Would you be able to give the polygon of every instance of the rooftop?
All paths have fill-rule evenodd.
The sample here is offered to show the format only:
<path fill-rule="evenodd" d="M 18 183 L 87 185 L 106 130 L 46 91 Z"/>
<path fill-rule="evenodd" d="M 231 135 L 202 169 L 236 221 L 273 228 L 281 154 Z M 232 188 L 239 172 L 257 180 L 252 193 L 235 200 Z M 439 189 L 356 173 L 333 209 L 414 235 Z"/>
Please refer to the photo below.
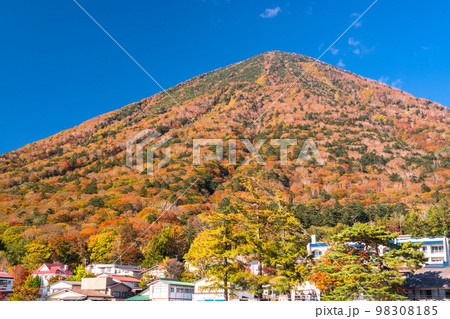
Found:
<path fill-rule="evenodd" d="M 136 295 L 138 296 L 134 296 L 130 298 L 126 299 L 126 301 L 150 301 L 149 296 L 145 295 Z"/>
<path fill-rule="evenodd" d="M 32 273 L 33 275 L 48 274 L 59 274 L 57 275 L 63 274 L 68 276 L 72 276 L 74 274 L 70 271 L 65 269 L 66 265 L 58 264 L 50 264 L 44 263 L 37 269 Z M 49 270 L 40 270 L 44 268 L 46 268 Z"/>
<path fill-rule="evenodd" d="M 195 287 L 194 283 L 183 282 L 175 279 L 164 278 L 160 278 L 150 283 L 150 285 L 159 281 L 161 281 L 170 285 L 176 285 Z"/>
<path fill-rule="evenodd" d="M 419 269 L 405 281 L 404 288 L 443 288 L 450 289 L 450 267 L 444 267 L 446 268 L 431 269 L 427 268 Z"/>
<path fill-rule="evenodd" d="M 0 270 L 0 278 L 12 278 L 14 277 L 9 274 L 5 272 L 1 272 Z"/>
<path fill-rule="evenodd" d="M 123 282 L 131 282 L 140 283 L 140 280 L 132 277 L 120 276 L 110 276 L 112 279 Z"/>

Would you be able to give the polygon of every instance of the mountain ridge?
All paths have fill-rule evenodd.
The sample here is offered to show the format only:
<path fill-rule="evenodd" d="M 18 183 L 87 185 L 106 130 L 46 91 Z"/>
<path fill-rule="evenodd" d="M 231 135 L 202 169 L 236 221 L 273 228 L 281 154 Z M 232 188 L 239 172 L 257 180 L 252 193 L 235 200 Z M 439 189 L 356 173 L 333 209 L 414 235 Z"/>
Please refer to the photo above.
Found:
<path fill-rule="evenodd" d="M 374 80 L 375 79 L 366 78 L 350 71 L 336 67 L 332 65 L 301 54 L 276 50 L 272 50 L 258 54 L 250 58 L 204 73 L 198 75 L 177 84 L 170 88 L 165 90 L 170 94 L 170 91 L 183 86 L 192 84 L 196 81 L 216 72 L 225 71 L 226 69 L 238 66 L 243 63 L 262 57 L 271 56 L 272 60 L 276 56 L 288 55 L 297 57 L 314 62 L 340 71 L 356 77 L 362 78 L 367 81 L 371 81 L 375 84 L 384 86 L 393 90 L 396 90 L 402 93 L 407 94 L 419 100 L 430 101 L 429 99 L 415 97 L 410 93 L 385 83 Z M 147 98 L 142 99 L 139 101 L 133 102 L 119 108 L 96 116 L 84 121 L 73 127 L 69 128 L 45 138 L 29 143 L 19 148 L 0 155 L 0 158 L 5 155 L 19 151 L 23 148 L 26 148 L 36 143 L 42 142 L 56 135 L 73 130 L 80 129 L 92 122 L 97 120 L 101 120 L 105 117 L 111 116 L 125 108 L 137 103 L 141 103 L 157 96 L 166 95 L 165 91 L 160 91 Z M 439 103 L 433 102 L 434 105 L 446 107 Z"/>

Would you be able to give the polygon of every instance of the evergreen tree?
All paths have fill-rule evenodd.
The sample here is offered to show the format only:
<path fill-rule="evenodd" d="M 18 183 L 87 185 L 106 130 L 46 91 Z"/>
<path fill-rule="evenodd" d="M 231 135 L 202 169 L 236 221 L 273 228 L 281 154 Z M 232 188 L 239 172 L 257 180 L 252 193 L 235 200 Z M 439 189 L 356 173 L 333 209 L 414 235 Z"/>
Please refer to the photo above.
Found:
<path fill-rule="evenodd" d="M 358 223 L 334 236 L 332 239 L 336 244 L 327 251 L 324 256 L 315 262 L 311 279 L 322 292 L 322 299 L 340 301 L 366 298 L 378 300 L 393 300 L 406 299 L 400 294 L 404 293 L 401 287 L 405 279 L 399 271 L 401 269 L 408 269 L 412 271 L 421 267 L 424 261 L 423 254 L 419 249 L 420 244 L 405 243 L 401 245 L 396 245 L 392 241 L 398 234 L 387 232 L 381 227 L 372 226 Z M 381 251 L 388 248 L 383 254 Z"/>

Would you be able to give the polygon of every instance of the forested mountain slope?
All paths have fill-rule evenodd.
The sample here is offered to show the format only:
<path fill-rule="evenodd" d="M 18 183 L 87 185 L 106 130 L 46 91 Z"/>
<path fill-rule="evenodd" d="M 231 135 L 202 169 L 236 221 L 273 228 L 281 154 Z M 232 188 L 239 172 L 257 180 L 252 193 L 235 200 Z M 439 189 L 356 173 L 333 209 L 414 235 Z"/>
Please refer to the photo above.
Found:
<path fill-rule="evenodd" d="M 90 120 L 76 127 L 0 156 L 0 263 L 5 264 L 23 264 L 31 268 L 38 262 L 49 261 L 77 264 L 85 259 L 98 262 L 112 261 L 153 222 L 163 213 L 163 217 L 121 259 L 122 263 L 142 264 L 151 252 L 153 262 L 156 248 L 161 259 L 167 256 L 181 258 L 203 225 L 198 216 L 217 208 L 225 199 L 243 191 L 242 178 L 252 176 L 264 188 L 279 195 L 292 205 L 298 219 L 305 227 L 326 237 L 327 230 L 339 223 L 371 222 L 387 225 L 390 229 L 425 235 L 441 235 L 449 228 L 450 172 L 450 113 L 448 108 L 428 100 L 417 98 L 400 90 L 337 68 L 302 55 L 273 51 L 196 77 L 167 90 L 173 99 L 163 92 Z M 145 128 L 172 138 L 163 147 L 171 146 L 171 161 L 152 175 L 126 166 L 126 142 Z M 193 165 L 193 139 L 224 139 L 224 159 Z M 266 140 L 259 152 L 267 165 L 240 165 L 249 154 L 241 139 L 247 139 L 255 145 L 260 138 Z M 313 140 L 326 164 L 320 166 L 315 159 L 295 165 L 304 141 Z M 289 166 L 280 164 L 280 148 L 270 144 L 275 139 L 297 139 L 297 145 L 289 148 Z M 229 140 L 237 140 L 236 165 L 229 162 Z M 282 97 L 278 98 L 302 72 L 306 73 Z M 155 157 L 156 163 L 165 156 L 161 150 Z M 208 147 L 203 147 L 201 152 L 208 153 Z"/>

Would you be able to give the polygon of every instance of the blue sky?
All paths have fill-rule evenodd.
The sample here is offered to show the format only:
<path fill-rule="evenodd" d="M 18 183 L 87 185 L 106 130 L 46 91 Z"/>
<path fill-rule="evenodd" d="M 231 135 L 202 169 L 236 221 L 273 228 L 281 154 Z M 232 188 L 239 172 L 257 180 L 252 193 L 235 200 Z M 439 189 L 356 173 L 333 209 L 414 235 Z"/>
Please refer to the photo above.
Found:
<path fill-rule="evenodd" d="M 0 155 L 74 126 L 97 115 L 116 109 L 159 92 L 160 88 L 120 50 L 114 42 L 71 0 L 17 1 L 2 1 L 0 12 L 0 32 L 2 43 L 0 54 L 0 103 L 1 113 L 0 138 Z M 318 57 L 373 1 L 358 0 L 338 1 L 285 1 L 201 0 L 157 1 L 77 0 L 165 89 L 199 74 L 240 61 L 266 51 L 278 50 Z M 449 2 L 442 0 L 428 1 L 380 0 L 321 60 L 369 78 L 386 82 L 419 97 L 424 97 L 450 106 L 450 40 Z"/>

